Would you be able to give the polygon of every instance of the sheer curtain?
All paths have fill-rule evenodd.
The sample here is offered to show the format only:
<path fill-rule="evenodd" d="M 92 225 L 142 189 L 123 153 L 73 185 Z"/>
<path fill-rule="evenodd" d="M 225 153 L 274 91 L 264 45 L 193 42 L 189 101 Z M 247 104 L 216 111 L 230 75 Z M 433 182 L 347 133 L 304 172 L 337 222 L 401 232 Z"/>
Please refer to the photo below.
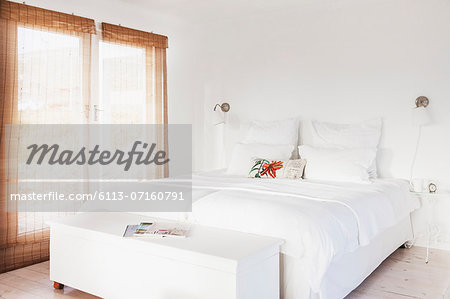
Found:
<path fill-rule="evenodd" d="M 0 115 L 1 132 L 0 147 L 0 182 L 1 186 L 0 201 L 0 273 L 48 259 L 49 253 L 49 232 L 45 225 L 47 213 L 17 212 L 8 211 L 12 204 L 6 198 L 8 193 L 17 189 L 18 184 L 15 179 L 20 179 L 14 173 L 16 168 L 8 157 L 9 143 L 13 140 L 6 135 L 5 124 L 50 124 L 85 123 L 87 119 L 86 110 L 90 102 L 91 66 L 91 35 L 96 33 L 94 20 L 1 0 L 0 5 L 0 33 L 1 38 L 0 75 L 0 94 L 1 98 Z"/>

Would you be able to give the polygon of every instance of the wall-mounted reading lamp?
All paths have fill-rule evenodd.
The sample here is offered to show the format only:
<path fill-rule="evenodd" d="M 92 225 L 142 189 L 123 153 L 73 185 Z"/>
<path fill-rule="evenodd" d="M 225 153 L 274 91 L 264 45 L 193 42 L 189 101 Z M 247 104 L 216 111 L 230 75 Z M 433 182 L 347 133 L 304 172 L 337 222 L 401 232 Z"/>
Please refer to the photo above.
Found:
<path fill-rule="evenodd" d="M 413 108 L 412 113 L 413 113 L 412 118 L 413 125 L 417 126 L 418 131 L 416 144 L 410 171 L 410 182 L 411 188 L 413 188 L 412 181 L 414 173 L 414 169 L 421 138 L 422 132 L 422 127 L 430 123 L 431 122 L 431 118 L 428 111 L 427 107 L 430 102 L 428 98 L 424 96 L 419 96 L 415 101 L 416 107 Z"/>
<path fill-rule="evenodd" d="M 230 109 L 230 105 L 227 103 L 224 103 L 220 104 L 216 104 L 213 109 L 213 116 L 212 123 L 215 125 L 225 123 L 224 113 L 228 112 Z M 223 113 L 216 109 L 219 107 L 220 109 Z"/>
<path fill-rule="evenodd" d="M 224 112 L 228 112 L 230 109 L 230 105 L 228 103 L 224 103 L 222 104 L 216 104 L 213 109 L 215 112 L 218 106 L 219 108 L 220 106 L 220 109 Z"/>
<path fill-rule="evenodd" d="M 416 108 L 423 107 L 425 108 L 426 107 L 429 105 L 429 100 L 428 98 L 424 96 L 421 96 L 417 98 L 415 102 L 416 106 Z"/>
<path fill-rule="evenodd" d="M 428 98 L 424 96 L 420 96 L 415 100 L 416 107 L 413 108 L 413 124 L 420 127 L 429 124 L 431 121 L 429 113 L 427 108 L 430 102 Z"/>

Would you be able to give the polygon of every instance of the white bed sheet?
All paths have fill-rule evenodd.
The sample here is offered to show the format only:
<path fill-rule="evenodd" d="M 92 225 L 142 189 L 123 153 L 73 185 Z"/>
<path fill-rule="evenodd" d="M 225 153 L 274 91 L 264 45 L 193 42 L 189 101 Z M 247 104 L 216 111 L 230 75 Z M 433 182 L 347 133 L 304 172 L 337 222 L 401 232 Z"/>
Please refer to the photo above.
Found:
<path fill-rule="evenodd" d="M 379 234 L 388 228 L 396 225 L 418 206 L 418 202 L 411 198 L 407 181 L 392 179 L 378 179 L 369 184 L 339 183 L 307 180 L 269 179 L 255 179 L 226 175 L 224 171 L 215 171 L 193 175 L 193 212 L 183 216 L 170 213 L 158 214 L 157 217 L 175 218 L 179 220 L 183 219 L 205 225 L 282 238 L 285 242 L 280 251 L 284 254 L 300 260 L 307 277 L 309 286 L 313 293 L 319 293 L 324 276 L 332 262 L 342 256 L 368 244 Z"/>

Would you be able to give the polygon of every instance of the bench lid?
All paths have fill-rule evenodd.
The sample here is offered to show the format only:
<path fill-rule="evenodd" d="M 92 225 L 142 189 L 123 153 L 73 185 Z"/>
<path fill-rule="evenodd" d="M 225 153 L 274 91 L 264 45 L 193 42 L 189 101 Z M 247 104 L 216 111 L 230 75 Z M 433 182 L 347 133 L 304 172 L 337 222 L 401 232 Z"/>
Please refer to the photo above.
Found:
<path fill-rule="evenodd" d="M 275 238 L 193 224 L 186 238 L 171 238 L 137 237 L 126 238 L 122 237 L 127 225 L 156 221 L 170 222 L 170 220 L 156 218 L 127 213 L 107 212 L 88 212 L 71 216 L 67 216 L 58 220 L 48 221 L 52 229 L 61 229 L 69 234 L 79 234 L 81 238 L 102 242 L 112 242 L 111 246 L 123 246 L 125 250 L 134 250 L 143 252 L 153 255 L 172 259 L 233 273 L 242 271 L 278 253 L 283 240 Z"/>

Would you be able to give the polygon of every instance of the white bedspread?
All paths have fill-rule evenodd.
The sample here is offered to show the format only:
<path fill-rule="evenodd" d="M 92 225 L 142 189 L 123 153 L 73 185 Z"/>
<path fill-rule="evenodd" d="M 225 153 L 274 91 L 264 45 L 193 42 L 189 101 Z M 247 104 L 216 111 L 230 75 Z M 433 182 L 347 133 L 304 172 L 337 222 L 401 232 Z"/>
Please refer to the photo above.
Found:
<path fill-rule="evenodd" d="M 286 241 L 281 249 L 282 253 L 301 259 L 308 268 L 311 289 L 316 293 L 319 289 L 321 281 L 334 257 L 354 250 L 360 246 L 367 245 L 374 237 L 385 229 L 396 224 L 416 208 L 418 203 L 411 198 L 407 182 L 402 180 L 386 179 L 378 179 L 370 184 L 336 183 L 303 180 L 271 179 L 256 179 L 228 176 L 221 172 L 211 172 L 193 175 L 193 212 L 189 216 L 189 220 L 206 225 L 281 238 Z"/>
<path fill-rule="evenodd" d="M 324 275 L 334 258 L 369 244 L 371 240 L 384 230 L 397 224 L 420 204 L 410 196 L 409 185 L 406 181 L 395 179 L 378 179 L 371 183 L 366 184 L 284 179 L 254 179 L 227 175 L 222 171 L 195 174 L 192 178 L 193 194 L 192 213 L 141 213 L 150 216 L 195 222 L 205 225 L 285 239 L 281 249 L 282 253 L 300 260 L 305 266 L 310 288 L 314 292 L 318 292 Z"/>

